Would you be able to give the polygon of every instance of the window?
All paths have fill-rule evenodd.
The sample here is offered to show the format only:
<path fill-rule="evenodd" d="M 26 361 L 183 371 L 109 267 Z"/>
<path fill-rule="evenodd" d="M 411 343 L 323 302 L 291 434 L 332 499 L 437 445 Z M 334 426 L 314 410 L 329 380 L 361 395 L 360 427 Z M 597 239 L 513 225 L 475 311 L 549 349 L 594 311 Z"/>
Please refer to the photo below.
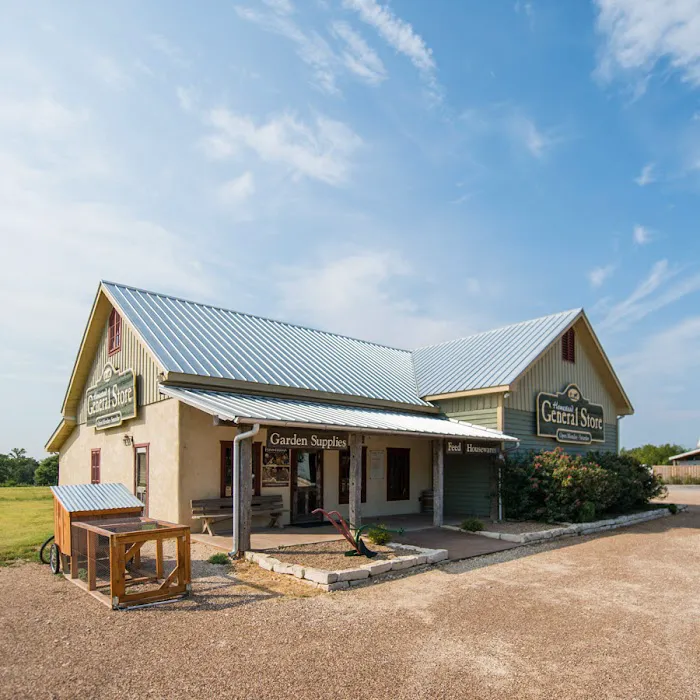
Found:
<path fill-rule="evenodd" d="M 149 454 L 150 448 L 149 444 L 134 445 L 135 454 L 134 471 L 134 492 L 136 496 L 144 505 L 144 515 L 148 516 L 149 499 L 148 495 L 149 489 Z"/>
<path fill-rule="evenodd" d="M 339 453 L 339 495 L 338 504 L 349 504 L 350 476 L 350 450 L 344 450 Z M 367 449 L 364 445 L 362 449 L 361 472 L 361 502 L 365 504 L 366 500 L 367 466 Z"/>
<path fill-rule="evenodd" d="M 108 339 L 108 350 L 110 356 L 120 350 L 121 346 L 121 318 L 118 312 L 113 308 L 110 314 L 109 320 Z"/>
<path fill-rule="evenodd" d="M 91 452 L 91 484 L 100 484 L 101 455 L 101 449 L 92 449 Z"/>
<path fill-rule="evenodd" d="M 572 363 L 575 363 L 575 332 L 573 328 L 570 328 L 562 337 L 562 360 Z"/>
<path fill-rule="evenodd" d="M 409 500 L 410 496 L 410 449 L 402 448 L 387 448 L 387 501 Z"/>
<path fill-rule="evenodd" d="M 232 495 L 232 465 L 233 441 L 221 441 L 220 482 L 220 494 L 221 498 L 230 498 Z M 256 442 L 252 444 L 253 473 L 252 477 L 253 487 L 253 495 L 258 496 L 261 494 L 261 455 L 262 443 Z"/>

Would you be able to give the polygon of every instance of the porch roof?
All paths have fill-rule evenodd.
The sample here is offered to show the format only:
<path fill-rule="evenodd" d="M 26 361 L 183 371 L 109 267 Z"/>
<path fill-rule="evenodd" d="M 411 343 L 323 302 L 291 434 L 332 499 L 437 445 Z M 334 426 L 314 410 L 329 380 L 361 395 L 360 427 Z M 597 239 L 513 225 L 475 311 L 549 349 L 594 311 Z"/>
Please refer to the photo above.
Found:
<path fill-rule="evenodd" d="M 238 423 L 258 422 L 265 425 L 342 429 L 350 431 L 357 430 L 365 432 L 387 433 L 508 442 L 517 442 L 517 438 L 506 435 L 499 431 L 451 419 L 442 415 L 401 412 L 283 398 L 161 385 L 160 390 L 164 395 L 172 397 L 223 420 Z"/>

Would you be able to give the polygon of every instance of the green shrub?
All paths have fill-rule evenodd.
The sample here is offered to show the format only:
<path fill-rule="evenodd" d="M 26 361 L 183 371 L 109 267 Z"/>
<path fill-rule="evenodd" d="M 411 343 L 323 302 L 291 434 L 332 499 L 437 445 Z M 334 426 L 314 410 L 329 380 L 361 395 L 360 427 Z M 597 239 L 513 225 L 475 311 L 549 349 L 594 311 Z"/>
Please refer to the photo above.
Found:
<path fill-rule="evenodd" d="M 667 507 L 670 513 L 674 515 L 678 513 L 678 506 L 674 503 L 670 503 Z"/>
<path fill-rule="evenodd" d="M 231 561 L 228 556 L 228 555 L 222 552 L 218 552 L 220 553 L 216 553 L 209 557 L 208 561 L 210 564 L 221 565 L 226 565 L 231 563 Z"/>
<path fill-rule="evenodd" d="M 380 526 L 373 527 L 368 530 L 366 535 L 371 542 L 376 545 L 385 545 L 392 541 L 392 533 L 388 531 L 384 525 L 378 525 Z"/>
<path fill-rule="evenodd" d="M 484 528 L 484 523 L 477 518 L 466 518 L 460 525 L 460 529 L 471 532 L 482 531 Z"/>
<path fill-rule="evenodd" d="M 590 453 L 584 457 L 568 455 L 560 447 L 550 451 L 510 456 L 502 469 L 502 497 L 507 517 L 511 519 L 530 519 L 548 521 L 590 522 L 605 514 L 618 514 L 642 508 L 652 499 L 665 495 L 666 489 L 660 478 L 632 456 L 612 453 Z"/>

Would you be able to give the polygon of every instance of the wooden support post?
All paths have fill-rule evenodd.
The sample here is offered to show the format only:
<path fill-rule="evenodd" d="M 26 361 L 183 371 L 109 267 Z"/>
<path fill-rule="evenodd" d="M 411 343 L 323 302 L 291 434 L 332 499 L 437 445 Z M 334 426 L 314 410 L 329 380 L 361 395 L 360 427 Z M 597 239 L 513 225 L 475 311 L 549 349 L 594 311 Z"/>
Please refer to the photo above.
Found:
<path fill-rule="evenodd" d="M 432 443 L 433 491 L 433 523 L 434 527 L 441 527 L 443 524 L 444 468 L 444 439 L 435 439 Z"/>
<path fill-rule="evenodd" d="M 156 575 L 159 579 L 163 577 L 163 541 L 159 538 L 156 542 Z"/>
<path fill-rule="evenodd" d="M 249 550 L 251 546 L 252 514 L 253 474 L 252 449 L 252 438 L 248 438 L 241 441 L 240 446 L 240 478 L 238 511 L 239 523 L 239 546 L 241 552 Z"/>
<path fill-rule="evenodd" d="M 358 433 L 353 433 L 349 435 L 350 457 L 349 480 L 349 520 L 351 527 L 358 528 L 362 526 L 361 507 L 362 475 L 362 435 Z"/>
<path fill-rule="evenodd" d="M 87 532 L 87 584 L 90 591 L 95 590 L 96 586 L 96 556 L 98 535 L 94 532 Z"/>

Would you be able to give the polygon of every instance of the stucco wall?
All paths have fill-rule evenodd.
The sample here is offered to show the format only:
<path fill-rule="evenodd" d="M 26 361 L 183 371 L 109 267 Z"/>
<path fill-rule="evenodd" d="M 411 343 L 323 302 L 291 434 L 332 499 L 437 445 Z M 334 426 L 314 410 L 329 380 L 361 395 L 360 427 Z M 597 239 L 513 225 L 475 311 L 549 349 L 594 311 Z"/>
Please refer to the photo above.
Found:
<path fill-rule="evenodd" d="M 368 451 L 368 465 L 367 502 L 362 505 L 363 516 L 415 513 L 420 511 L 419 497 L 422 490 L 432 487 L 432 462 L 431 441 L 427 439 L 403 438 L 399 436 L 366 436 L 365 441 Z M 183 404 L 181 410 L 181 436 L 182 466 L 180 478 L 180 492 L 181 496 L 179 521 L 191 525 L 196 532 L 201 526 L 190 518 L 190 500 L 204 498 L 218 498 L 220 494 L 220 459 L 221 441 L 231 441 L 237 432 L 236 428 L 229 426 L 215 426 L 211 415 Z M 386 502 L 386 447 L 402 447 L 411 449 L 410 500 Z M 339 456 L 337 451 L 324 451 L 323 491 L 324 509 L 337 510 L 347 516 L 348 505 L 338 505 L 338 482 Z M 370 480 L 369 450 L 384 450 L 384 479 Z M 285 510 L 291 511 L 290 487 L 263 487 L 261 493 L 265 495 L 278 494 L 282 496 Z M 266 443 L 267 433 L 263 427 L 255 438 L 256 442 Z M 265 525 L 265 518 L 255 518 L 253 526 Z M 289 523 L 290 512 L 286 512 L 282 522 Z"/>
<path fill-rule="evenodd" d="M 82 424 L 76 427 L 59 452 L 59 480 L 61 484 L 90 483 L 91 475 L 91 449 L 101 449 L 101 482 L 123 482 L 133 493 L 134 489 L 134 447 L 124 445 L 124 436 L 128 434 L 136 444 L 149 444 L 149 516 L 178 523 L 179 403 L 173 398 L 139 408 L 139 417 L 131 420 L 116 428 L 100 431 Z"/>

